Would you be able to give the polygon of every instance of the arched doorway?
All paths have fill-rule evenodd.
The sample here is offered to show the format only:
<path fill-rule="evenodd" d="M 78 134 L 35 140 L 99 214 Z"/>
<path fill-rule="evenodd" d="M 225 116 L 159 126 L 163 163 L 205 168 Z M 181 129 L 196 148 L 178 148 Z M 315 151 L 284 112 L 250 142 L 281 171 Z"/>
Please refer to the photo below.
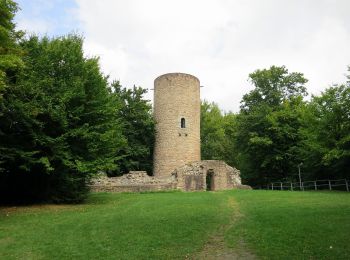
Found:
<path fill-rule="evenodd" d="M 215 186 L 214 181 L 214 171 L 213 169 L 209 169 L 207 172 L 206 177 L 206 190 L 209 191 L 213 191 Z"/>

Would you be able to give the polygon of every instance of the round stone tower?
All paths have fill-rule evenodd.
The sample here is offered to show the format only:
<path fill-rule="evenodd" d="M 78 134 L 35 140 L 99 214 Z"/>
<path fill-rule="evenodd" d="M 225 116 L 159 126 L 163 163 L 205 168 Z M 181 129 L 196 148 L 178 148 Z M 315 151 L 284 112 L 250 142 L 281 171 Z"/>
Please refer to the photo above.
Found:
<path fill-rule="evenodd" d="M 155 79 L 154 84 L 154 116 L 156 123 L 156 138 L 154 152 L 154 176 L 159 177 L 169 177 L 174 169 L 187 163 L 200 160 L 200 84 L 198 79 L 192 75 L 180 73 L 170 73 L 162 75 Z"/>

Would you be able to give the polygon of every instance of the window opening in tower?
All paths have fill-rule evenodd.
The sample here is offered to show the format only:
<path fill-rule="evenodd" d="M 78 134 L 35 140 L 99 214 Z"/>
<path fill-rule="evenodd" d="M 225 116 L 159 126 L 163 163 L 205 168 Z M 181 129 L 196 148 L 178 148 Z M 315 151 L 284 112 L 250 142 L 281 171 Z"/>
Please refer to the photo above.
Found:
<path fill-rule="evenodd" d="M 186 128 L 185 118 L 181 118 L 181 128 Z"/>

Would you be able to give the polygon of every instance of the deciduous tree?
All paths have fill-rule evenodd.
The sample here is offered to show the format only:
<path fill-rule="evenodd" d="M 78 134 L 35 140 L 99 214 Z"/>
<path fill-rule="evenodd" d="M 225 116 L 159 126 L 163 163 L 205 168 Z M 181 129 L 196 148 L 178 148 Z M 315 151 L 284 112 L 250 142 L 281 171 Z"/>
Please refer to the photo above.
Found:
<path fill-rule="evenodd" d="M 237 150 L 238 165 L 242 172 L 243 177 L 249 181 L 253 185 L 262 184 L 274 180 L 280 180 L 288 178 L 292 178 L 300 158 L 298 158 L 298 144 L 300 140 L 299 130 L 302 124 L 300 115 L 304 106 L 303 98 L 306 94 L 305 84 L 307 81 L 301 73 L 289 73 L 285 67 L 279 67 L 273 66 L 268 69 L 258 70 L 249 75 L 250 79 L 254 86 L 253 90 L 244 96 L 241 102 L 241 110 L 237 118 L 237 125 L 235 137 L 235 146 Z"/>

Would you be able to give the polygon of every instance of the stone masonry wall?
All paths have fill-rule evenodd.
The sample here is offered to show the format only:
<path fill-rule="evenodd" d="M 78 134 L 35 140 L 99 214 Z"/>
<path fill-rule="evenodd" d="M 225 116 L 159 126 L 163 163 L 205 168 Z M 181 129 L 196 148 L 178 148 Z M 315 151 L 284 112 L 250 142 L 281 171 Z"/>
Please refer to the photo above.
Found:
<path fill-rule="evenodd" d="M 154 178 L 153 176 L 148 176 L 145 171 L 131 171 L 131 172 L 122 176 L 118 177 L 107 177 L 106 175 L 102 174 L 95 178 L 90 185 L 91 192 L 134 192 L 153 191 L 157 191 L 172 190 L 176 189 L 176 182 L 174 177 L 165 178 L 161 179 Z"/>
<path fill-rule="evenodd" d="M 171 176 L 171 172 L 176 168 L 187 163 L 200 160 L 200 84 L 198 79 L 192 75 L 180 73 L 171 73 L 160 76 L 154 81 L 154 115 L 156 123 L 156 139 L 154 151 L 154 176 L 159 178 Z M 186 127 L 181 129 L 181 118 L 185 118 Z"/>
<path fill-rule="evenodd" d="M 211 177 L 209 190 L 214 191 L 232 189 L 250 189 L 250 186 L 242 185 L 239 170 L 228 165 L 224 161 L 208 160 L 206 161 L 200 161 L 189 163 L 175 169 L 170 177 L 163 177 L 159 178 L 152 176 L 148 176 L 146 172 L 142 171 L 132 171 L 129 173 L 119 177 L 107 177 L 106 175 L 102 174 L 95 178 L 90 185 L 91 191 L 96 192 L 132 192 L 155 191 L 174 190 L 176 189 L 186 191 L 205 191 L 207 188 L 207 178 Z"/>
<path fill-rule="evenodd" d="M 211 187 L 208 189 L 214 191 L 231 189 L 236 188 L 249 188 L 249 186 L 242 185 L 239 170 L 228 165 L 224 161 L 212 160 L 208 160 L 204 161 L 201 161 L 189 163 L 178 168 L 172 173 L 177 181 L 177 189 L 188 191 L 203 190 L 207 190 L 207 174 L 211 175 Z"/>

